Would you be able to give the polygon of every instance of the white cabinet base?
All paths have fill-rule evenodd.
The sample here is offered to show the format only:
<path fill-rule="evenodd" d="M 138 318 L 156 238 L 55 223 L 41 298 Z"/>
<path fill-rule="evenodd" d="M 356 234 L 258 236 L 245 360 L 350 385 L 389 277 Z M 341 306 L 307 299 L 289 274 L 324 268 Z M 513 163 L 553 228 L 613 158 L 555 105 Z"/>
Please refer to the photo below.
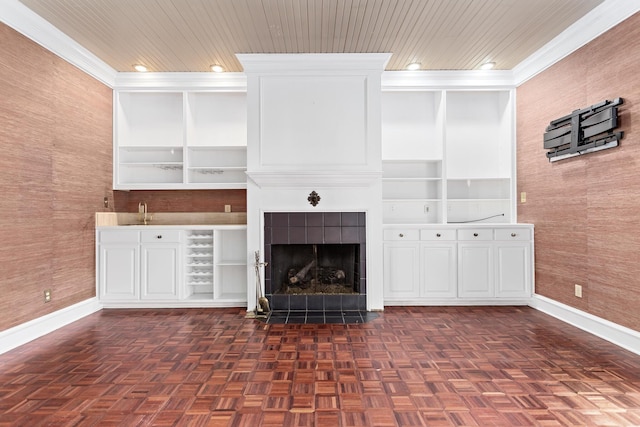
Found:
<path fill-rule="evenodd" d="M 96 231 L 96 282 L 98 299 L 104 308 L 187 308 L 210 307 L 247 307 L 247 285 L 246 225 L 219 225 L 214 226 L 157 226 L 99 227 Z"/>
<path fill-rule="evenodd" d="M 384 304 L 388 306 L 463 305 L 527 305 L 533 294 L 533 226 L 526 224 L 441 225 L 386 225 L 384 231 Z"/>

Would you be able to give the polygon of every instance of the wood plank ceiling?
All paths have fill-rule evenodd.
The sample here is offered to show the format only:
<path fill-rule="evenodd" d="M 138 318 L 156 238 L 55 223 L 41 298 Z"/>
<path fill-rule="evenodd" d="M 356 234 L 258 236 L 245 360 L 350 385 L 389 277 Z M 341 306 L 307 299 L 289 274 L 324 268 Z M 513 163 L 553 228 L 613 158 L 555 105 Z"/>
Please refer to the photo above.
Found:
<path fill-rule="evenodd" d="M 20 0 L 28 7 L 118 71 L 133 71 L 133 64 L 143 63 L 150 71 L 169 72 L 208 72 L 212 64 L 222 65 L 226 71 L 242 71 L 242 67 L 235 57 L 234 53 L 324 53 L 389 52 L 393 54 L 386 70 L 404 69 L 409 62 L 420 62 L 424 70 L 462 70 L 477 69 L 483 62 L 494 61 L 497 69 L 511 69 L 605 0 L 152 0 Z"/>

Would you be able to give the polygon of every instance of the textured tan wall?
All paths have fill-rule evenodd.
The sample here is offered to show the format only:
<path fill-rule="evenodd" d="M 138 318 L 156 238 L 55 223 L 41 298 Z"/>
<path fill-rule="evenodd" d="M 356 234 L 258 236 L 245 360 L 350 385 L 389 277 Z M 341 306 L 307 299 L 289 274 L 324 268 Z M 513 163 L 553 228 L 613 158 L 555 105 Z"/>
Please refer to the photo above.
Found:
<path fill-rule="evenodd" d="M 95 296 L 93 212 L 101 209 L 104 195 L 111 197 L 112 155 L 112 90 L 8 27 L 0 23 L 0 82 L 2 89 L 0 100 L 0 241 L 0 330 L 6 329 Z M 45 305 L 43 295 L 44 289 L 53 289 L 53 300 Z"/>
<path fill-rule="evenodd" d="M 165 212 L 224 212 L 225 205 L 231 205 L 232 212 L 246 212 L 246 190 L 158 190 L 114 191 L 115 210 L 119 212 L 137 212 L 139 202 L 146 202 L 150 213 Z"/>
<path fill-rule="evenodd" d="M 518 221 L 536 224 L 536 293 L 636 330 L 640 331 L 640 199 L 640 14 L 636 14 L 563 60 L 519 87 L 517 91 L 517 148 L 518 192 L 527 192 L 527 202 L 518 206 Z M 620 108 L 621 129 L 626 133 L 620 147 L 552 163 L 546 159 L 542 141 L 544 130 L 550 121 L 603 100 L 624 97 L 624 105 Z M 574 284 L 583 285 L 583 299 L 574 296 Z"/>

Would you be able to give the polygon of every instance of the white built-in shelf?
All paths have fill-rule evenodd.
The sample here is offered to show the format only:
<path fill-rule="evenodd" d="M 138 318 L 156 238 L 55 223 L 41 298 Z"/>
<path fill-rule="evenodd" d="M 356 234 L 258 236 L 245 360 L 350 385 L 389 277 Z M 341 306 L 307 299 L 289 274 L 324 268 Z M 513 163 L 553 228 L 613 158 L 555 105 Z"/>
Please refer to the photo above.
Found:
<path fill-rule="evenodd" d="M 513 178 L 513 147 L 514 143 L 512 91 L 508 89 L 474 90 L 421 90 L 417 88 L 383 92 L 382 125 L 382 160 L 383 222 L 388 224 L 470 222 L 489 217 L 485 222 L 511 222 L 514 218 L 515 207 Z"/>
<path fill-rule="evenodd" d="M 217 91 L 204 92 L 178 91 L 157 92 L 151 91 L 116 91 L 114 146 L 114 189 L 227 189 L 246 188 L 246 93 Z"/>

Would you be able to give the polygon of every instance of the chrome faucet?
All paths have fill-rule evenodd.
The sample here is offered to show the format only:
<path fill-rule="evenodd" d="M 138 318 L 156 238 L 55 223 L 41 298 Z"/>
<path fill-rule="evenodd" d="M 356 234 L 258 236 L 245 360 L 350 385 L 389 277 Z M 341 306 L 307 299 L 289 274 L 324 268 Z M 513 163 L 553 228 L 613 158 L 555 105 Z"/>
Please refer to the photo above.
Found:
<path fill-rule="evenodd" d="M 147 225 L 149 221 L 151 221 L 152 217 L 148 216 L 148 212 L 147 203 L 145 202 L 139 202 L 138 210 L 139 218 L 144 223 L 142 224 Z"/>

